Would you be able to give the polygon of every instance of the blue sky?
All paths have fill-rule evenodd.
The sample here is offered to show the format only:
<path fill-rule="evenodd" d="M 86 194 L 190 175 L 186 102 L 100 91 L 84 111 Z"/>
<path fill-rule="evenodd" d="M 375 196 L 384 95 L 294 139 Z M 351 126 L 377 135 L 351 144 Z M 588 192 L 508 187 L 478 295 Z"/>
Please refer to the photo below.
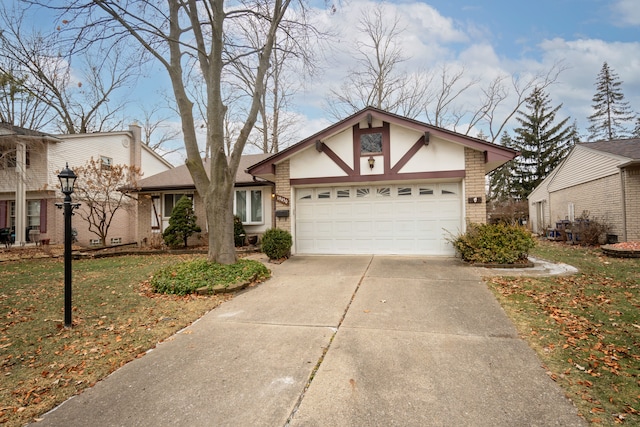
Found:
<path fill-rule="evenodd" d="M 622 89 L 632 109 L 640 113 L 640 0 L 539 0 L 532 2 L 517 0 L 468 1 L 448 0 L 420 1 L 400 0 L 384 3 L 389 16 L 396 15 L 405 29 L 401 43 L 409 59 L 405 64 L 410 69 L 433 69 L 444 66 L 464 67 L 466 75 L 479 80 L 478 88 L 497 75 L 524 74 L 548 69 L 559 60 L 567 68 L 549 90 L 553 105 L 564 104 L 559 114 L 563 118 L 569 116 L 577 121 L 580 132 L 585 133 L 593 95 L 595 78 L 606 60 L 623 82 Z M 360 37 L 355 28 L 362 11 L 372 7 L 374 2 L 367 0 L 336 0 L 337 11 L 333 15 L 327 12 L 327 2 L 318 0 L 317 21 L 320 25 L 330 25 L 339 32 L 339 41 L 332 44 L 337 48 L 328 54 L 328 62 L 321 73 L 307 82 L 306 87 L 295 96 L 293 108 L 299 123 L 298 137 L 303 138 L 331 124 L 331 119 L 323 108 L 329 89 L 337 87 L 353 64 L 349 42 Z M 140 82 L 139 89 L 133 92 L 137 98 L 151 102 L 160 85 L 169 83 L 167 77 L 163 73 Z M 460 99 L 463 104 L 472 105 L 477 99 L 477 93 L 470 92 L 467 99 Z"/>
<path fill-rule="evenodd" d="M 504 73 L 517 74 L 546 70 L 560 60 L 566 69 L 549 89 L 553 105 L 563 104 L 560 114 L 576 120 L 581 131 L 585 133 L 597 74 L 606 60 L 623 82 L 622 89 L 633 110 L 640 112 L 640 5 L 637 0 L 540 0 L 533 2 L 496 0 L 475 2 L 438 0 L 421 2 L 403 0 L 386 3 L 389 15 L 396 14 L 405 28 L 407 53 L 411 56 L 410 65 L 416 68 L 426 68 L 442 66 L 464 67 L 466 73 L 486 82 L 493 76 Z M 338 16 L 332 20 L 342 20 L 341 28 L 345 40 L 359 37 L 354 29 L 354 17 L 374 4 L 365 0 L 351 0 L 339 8 Z M 305 94 L 304 101 L 308 104 L 336 81 L 348 66 L 346 55 L 329 71 L 327 80 L 318 83 L 319 90 Z"/>

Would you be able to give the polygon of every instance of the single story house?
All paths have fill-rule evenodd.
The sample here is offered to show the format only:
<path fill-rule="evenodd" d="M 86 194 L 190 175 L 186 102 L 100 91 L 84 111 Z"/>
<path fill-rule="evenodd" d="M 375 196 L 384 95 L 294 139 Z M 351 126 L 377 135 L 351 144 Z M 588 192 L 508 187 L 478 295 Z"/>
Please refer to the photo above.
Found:
<path fill-rule="evenodd" d="M 448 240 L 450 236 L 465 231 L 467 222 L 486 222 L 485 175 L 515 157 L 518 153 L 511 149 L 376 109 L 368 107 L 274 155 L 244 156 L 236 178 L 235 213 L 242 217 L 247 233 L 259 234 L 268 228 L 276 227 L 291 231 L 294 242 L 292 254 L 406 254 L 451 255 L 455 252 Z M 166 227 L 173 203 L 184 194 L 192 195 L 196 214 L 200 222 L 205 221 L 203 208 L 186 167 L 182 166 L 140 181 L 139 214 L 140 240 L 150 242 Z"/>
<path fill-rule="evenodd" d="M 608 223 L 611 227 L 612 239 L 621 241 L 640 240 L 640 153 L 640 139 L 635 138 L 577 144 L 559 166 L 554 169 L 528 197 L 530 220 L 532 231 L 543 235 L 546 229 L 555 227 L 557 221 L 573 221 L 585 213 L 591 218 Z"/>
<path fill-rule="evenodd" d="M 208 232 L 203 200 L 197 193 L 190 173 L 185 164 L 172 169 L 138 181 L 138 241 L 144 245 L 159 246 L 162 241 L 162 233 L 168 226 L 172 210 L 179 199 L 185 195 L 193 200 L 194 212 L 197 217 L 197 221 L 204 233 Z M 248 167 L 270 156 L 270 154 L 255 154 L 242 156 L 235 180 L 234 211 L 242 220 L 247 235 L 261 235 L 269 228 L 273 226 L 272 193 L 273 183 L 255 178 L 245 171 Z M 203 234 L 197 234 L 189 238 L 189 244 L 206 244 L 206 239 L 199 241 Z M 209 170 L 208 160 L 204 169 Z"/>

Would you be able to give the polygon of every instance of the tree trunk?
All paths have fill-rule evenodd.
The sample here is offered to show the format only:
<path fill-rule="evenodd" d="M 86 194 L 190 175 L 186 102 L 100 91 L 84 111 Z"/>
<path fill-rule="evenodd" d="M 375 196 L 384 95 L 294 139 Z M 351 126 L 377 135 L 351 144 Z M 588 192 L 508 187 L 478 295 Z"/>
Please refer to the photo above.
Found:
<path fill-rule="evenodd" d="M 215 172 L 218 185 L 210 186 L 209 191 L 204 201 L 206 212 L 208 227 L 208 241 L 209 245 L 208 254 L 208 259 L 215 262 L 223 264 L 230 264 L 235 263 L 237 259 L 233 237 L 233 180 L 230 180 L 225 177 L 226 173 L 216 168 Z"/>

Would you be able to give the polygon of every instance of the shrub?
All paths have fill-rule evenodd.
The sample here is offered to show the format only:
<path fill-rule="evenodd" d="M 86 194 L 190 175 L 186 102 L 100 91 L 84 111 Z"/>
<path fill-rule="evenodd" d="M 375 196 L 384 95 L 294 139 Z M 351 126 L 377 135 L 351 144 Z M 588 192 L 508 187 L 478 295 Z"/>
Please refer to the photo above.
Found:
<path fill-rule="evenodd" d="M 463 260 L 472 263 L 487 263 L 510 264 L 526 260 L 528 255 L 528 251 L 535 246 L 535 242 L 530 232 L 523 227 L 514 225 L 507 225 L 503 223 L 497 224 L 469 224 L 467 232 L 456 237 L 449 239 Z"/>
<path fill-rule="evenodd" d="M 606 243 L 607 235 L 611 231 L 612 227 L 608 222 L 597 219 L 599 218 L 590 219 L 588 211 L 583 213 L 571 226 L 571 231 L 577 235 L 577 243 L 584 245 L 595 246 Z"/>
<path fill-rule="evenodd" d="M 241 220 L 238 216 L 234 216 L 234 238 L 235 246 L 238 247 L 244 246 L 245 239 L 246 235 L 246 233 Z"/>
<path fill-rule="evenodd" d="M 290 233 L 285 230 L 274 228 L 266 230 L 262 238 L 262 250 L 271 260 L 287 257 L 290 253 L 292 245 L 292 237 Z"/>
<path fill-rule="evenodd" d="M 186 295 L 194 292 L 198 289 L 204 287 L 212 288 L 217 285 L 232 285 L 238 283 L 243 283 L 267 279 L 270 274 L 268 269 L 261 263 L 253 260 L 241 259 L 234 264 L 226 265 L 214 263 L 204 259 L 200 259 L 176 264 L 165 267 L 154 274 L 150 281 L 151 285 L 155 292 L 169 294 Z"/>
<path fill-rule="evenodd" d="M 196 232 L 200 232 L 201 228 L 196 223 L 197 218 L 194 213 L 191 199 L 186 196 L 182 196 L 173 208 L 167 229 L 163 233 L 163 238 L 166 244 L 172 247 L 177 247 L 183 244 L 186 249 L 188 237 Z"/>

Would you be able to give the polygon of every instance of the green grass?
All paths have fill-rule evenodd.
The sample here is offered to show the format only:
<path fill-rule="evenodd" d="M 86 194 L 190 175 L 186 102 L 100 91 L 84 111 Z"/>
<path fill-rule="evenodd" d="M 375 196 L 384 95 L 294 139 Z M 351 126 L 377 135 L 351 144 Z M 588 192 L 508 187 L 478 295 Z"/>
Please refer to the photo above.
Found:
<path fill-rule="evenodd" d="M 64 306 L 64 269 L 62 259 L 26 260 L 0 263 L 0 369 L 0 424 L 11 426 L 24 425 L 83 389 L 90 386 L 130 360 L 144 355 L 146 351 L 188 325 L 231 296 L 169 296 L 154 293 L 148 281 L 152 274 L 165 266 L 184 260 L 193 260 L 194 256 L 128 256 L 90 260 L 73 261 L 73 329 L 63 328 Z"/>
<path fill-rule="evenodd" d="M 578 247 L 549 242 L 543 242 L 531 251 L 531 255 L 553 261 L 567 263 L 578 268 L 580 273 L 570 276 L 535 278 L 519 278 L 499 277 L 487 279 L 490 286 L 522 335 L 537 352 L 551 377 L 563 387 L 584 418 L 594 425 L 640 425 L 640 259 L 622 259 L 605 257 L 599 249 Z"/>

